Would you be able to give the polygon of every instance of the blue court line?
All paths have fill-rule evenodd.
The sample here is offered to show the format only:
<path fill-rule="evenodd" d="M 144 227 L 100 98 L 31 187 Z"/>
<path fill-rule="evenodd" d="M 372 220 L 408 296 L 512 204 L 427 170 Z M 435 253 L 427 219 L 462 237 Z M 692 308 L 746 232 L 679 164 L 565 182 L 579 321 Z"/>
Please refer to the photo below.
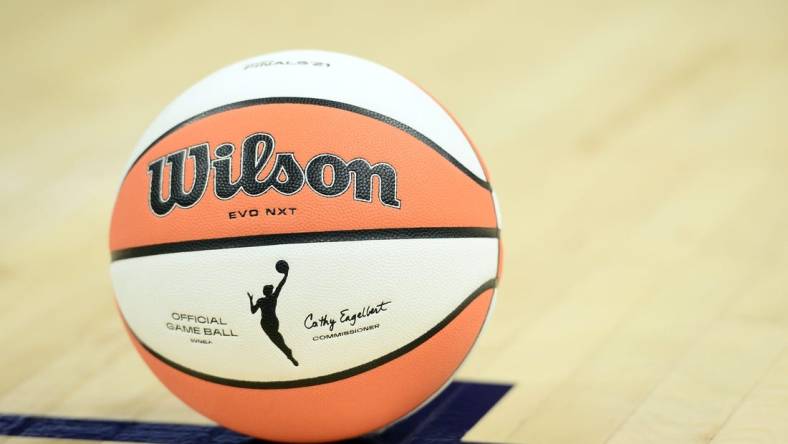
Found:
<path fill-rule="evenodd" d="M 264 443 L 218 426 L 210 426 L 113 420 L 88 419 L 2 414 L 0 418 L 0 435 L 13 436 L 133 442 L 194 444 L 213 443 L 229 444 L 244 443 Z M 474 426 L 510 389 L 512 385 L 463 382 L 454 382 L 427 405 L 414 414 L 379 434 L 347 441 L 353 444 L 441 444 L 458 443 L 464 434 Z"/>

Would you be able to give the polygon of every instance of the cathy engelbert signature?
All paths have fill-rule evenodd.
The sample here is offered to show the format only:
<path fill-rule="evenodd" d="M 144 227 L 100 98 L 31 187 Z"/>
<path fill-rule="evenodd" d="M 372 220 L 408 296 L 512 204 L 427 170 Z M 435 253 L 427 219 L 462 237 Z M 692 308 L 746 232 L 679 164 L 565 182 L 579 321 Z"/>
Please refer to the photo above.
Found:
<path fill-rule="evenodd" d="M 347 308 L 340 310 L 337 317 L 333 317 L 326 313 L 319 315 L 313 313 L 309 313 L 304 320 L 304 328 L 309 329 L 323 327 L 328 327 L 329 331 L 333 331 L 335 326 L 338 322 L 341 324 L 348 324 L 354 327 L 358 321 L 364 318 L 371 317 L 379 314 L 388 310 L 388 306 L 392 301 L 385 300 L 375 305 L 368 305 L 357 311 Z"/>

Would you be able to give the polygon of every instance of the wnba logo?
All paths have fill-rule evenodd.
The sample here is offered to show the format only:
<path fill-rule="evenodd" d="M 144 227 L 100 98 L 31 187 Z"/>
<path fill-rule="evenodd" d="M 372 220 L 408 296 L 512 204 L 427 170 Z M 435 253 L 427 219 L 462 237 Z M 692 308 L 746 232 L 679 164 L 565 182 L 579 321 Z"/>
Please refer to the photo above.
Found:
<path fill-rule="evenodd" d="M 247 292 L 251 313 L 254 314 L 259 310 L 261 313 L 261 319 L 260 324 L 263 331 L 271 341 L 291 362 L 295 366 L 300 365 L 293 355 L 292 351 L 286 344 L 284 338 L 279 331 L 279 322 L 276 313 L 277 302 L 283 287 L 288 277 L 290 268 L 288 263 L 283 260 L 279 260 L 275 265 L 276 271 L 282 274 L 282 278 L 275 288 L 272 284 L 268 284 L 263 287 L 263 297 L 259 298 L 254 303 L 254 296 L 249 292 Z"/>
<path fill-rule="evenodd" d="M 204 143 L 173 152 L 150 163 L 147 170 L 150 178 L 149 199 L 150 209 L 158 216 L 166 216 L 174 207 L 189 208 L 199 202 L 208 187 L 209 178 L 214 177 L 213 190 L 216 197 L 223 200 L 230 199 L 240 191 L 250 196 L 259 196 L 272 189 L 283 195 L 292 195 L 301 191 L 305 183 L 317 194 L 324 197 L 335 197 L 345 193 L 353 185 L 353 199 L 372 203 L 373 175 L 379 178 L 378 198 L 382 205 L 400 209 L 400 202 L 397 196 L 397 172 L 389 163 L 371 164 L 363 158 L 357 158 L 347 162 L 338 156 L 326 153 L 315 156 L 302 167 L 291 152 L 276 153 L 273 169 L 260 181 L 260 175 L 269 163 L 273 154 L 275 142 L 270 134 L 259 132 L 250 135 L 243 141 L 240 162 L 240 174 L 233 174 L 232 168 L 235 145 L 228 143 L 221 144 L 214 149 L 215 158 L 211 160 L 209 144 Z M 187 157 L 193 158 L 194 179 L 190 191 L 185 190 L 185 177 Z M 169 164 L 169 192 L 167 198 L 162 198 L 165 164 Z M 331 170 L 331 179 L 326 178 L 326 169 Z"/>

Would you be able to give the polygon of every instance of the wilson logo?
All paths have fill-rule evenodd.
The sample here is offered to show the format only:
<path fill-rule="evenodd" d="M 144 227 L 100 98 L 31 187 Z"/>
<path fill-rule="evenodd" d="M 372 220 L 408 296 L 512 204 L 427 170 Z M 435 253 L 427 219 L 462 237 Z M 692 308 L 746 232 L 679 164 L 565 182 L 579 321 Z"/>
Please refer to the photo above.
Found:
<path fill-rule="evenodd" d="M 324 197 L 336 197 L 353 188 L 353 198 L 358 201 L 372 203 L 374 175 L 379 178 L 378 197 L 380 204 L 400 209 L 400 202 L 397 196 L 397 174 L 395 169 L 387 163 L 372 164 L 363 158 L 355 158 L 347 162 L 338 156 L 326 153 L 315 156 L 301 167 L 293 153 L 287 152 L 276 153 L 273 166 L 267 174 L 263 174 L 274 153 L 275 140 L 271 135 L 263 132 L 250 135 L 242 143 L 239 173 L 233 172 L 235 145 L 228 143 L 219 144 L 214 150 L 214 159 L 211 158 L 209 145 L 204 143 L 173 152 L 150 163 L 148 167 L 150 182 L 149 204 L 152 211 L 159 216 L 165 216 L 176 207 L 189 208 L 198 203 L 208 188 L 210 180 L 213 179 L 213 192 L 218 199 L 228 200 L 241 191 L 250 196 L 260 196 L 272 190 L 284 195 L 292 195 L 301 191 L 306 183 L 313 192 Z M 186 164 L 193 161 L 193 180 L 190 190 L 185 190 L 185 178 Z M 166 198 L 161 195 L 168 171 L 169 192 Z M 326 175 L 328 169 L 331 174 L 330 180 Z"/>

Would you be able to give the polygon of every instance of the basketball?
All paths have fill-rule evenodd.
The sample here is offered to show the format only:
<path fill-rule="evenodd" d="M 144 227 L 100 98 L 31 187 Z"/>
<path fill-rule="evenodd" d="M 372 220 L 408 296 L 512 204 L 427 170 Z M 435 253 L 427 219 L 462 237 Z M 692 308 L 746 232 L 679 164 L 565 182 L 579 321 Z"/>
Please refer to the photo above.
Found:
<path fill-rule="evenodd" d="M 289 266 L 286 261 L 281 260 L 276 262 L 276 267 L 275 265 L 277 272 L 282 273 L 287 273 L 289 270 Z"/>
<path fill-rule="evenodd" d="M 464 130 L 434 98 L 406 78 L 385 67 L 357 57 L 332 52 L 299 50 L 273 53 L 238 62 L 207 76 L 170 103 L 144 132 L 130 158 L 117 193 L 110 229 L 111 273 L 118 308 L 133 345 L 158 379 L 174 394 L 198 412 L 232 430 L 267 440 L 299 442 L 333 441 L 375 432 L 413 413 L 446 386 L 473 347 L 489 315 L 501 266 L 499 218 L 488 172 Z"/>

